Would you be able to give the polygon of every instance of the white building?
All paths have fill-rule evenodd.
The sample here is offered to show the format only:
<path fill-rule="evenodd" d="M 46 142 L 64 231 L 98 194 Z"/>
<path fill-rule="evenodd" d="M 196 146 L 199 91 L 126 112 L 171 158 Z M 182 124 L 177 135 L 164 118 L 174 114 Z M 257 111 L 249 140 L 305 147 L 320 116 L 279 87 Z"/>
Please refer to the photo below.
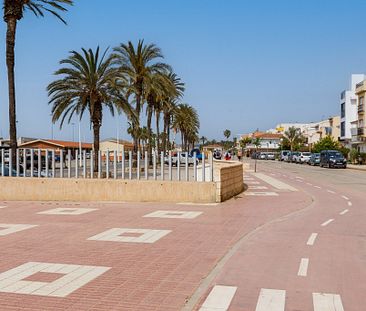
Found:
<path fill-rule="evenodd" d="M 357 132 L 357 126 L 356 126 L 358 118 L 357 101 L 357 96 L 355 93 L 356 85 L 366 79 L 366 74 L 352 74 L 350 81 L 350 84 L 347 90 L 343 91 L 341 94 L 340 104 L 341 108 L 341 113 L 340 136 L 340 140 L 346 147 L 351 148 L 352 142 L 352 132 L 355 131 L 351 129 L 355 127 Z"/>

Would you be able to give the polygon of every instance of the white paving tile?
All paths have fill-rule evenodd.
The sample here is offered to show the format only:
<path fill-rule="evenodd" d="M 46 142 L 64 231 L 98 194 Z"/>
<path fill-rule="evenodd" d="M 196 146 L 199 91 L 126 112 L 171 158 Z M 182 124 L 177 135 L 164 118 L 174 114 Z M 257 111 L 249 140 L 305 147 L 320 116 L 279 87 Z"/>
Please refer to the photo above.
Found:
<path fill-rule="evenodd" d="M 80 215 L 95 211 L 99 209 L 91 208 L 55 208 L 53 209 L 52 209 L 40 212 L 37 214 L 54 215 Z"/>
<path fill-rule="evenodd" d="M 231 302 L 236 292 L 237 288 L 238 287 L 216 285 L 211 291 L 209 295 L 204 302 L 199 311 L 224 311 L 228 310 Z"/>
<path fill-rule="evenodd" d="M 1 292 L 36 295 L 59 297 L 65 297 L 85 285 L 110 269 L 110 267 L 76 265 L 34 262 L 29 262 L 0 274 L 0 292 Z M 47 282 L 29 281 L 25 279 L 39 272 L 57 273 L 61 276 L 53 282 Z"/>
<path fill-rule="evenodd" d="M 193 211 L 166 211 L 158 210 L 160 211 L 156 211 L 143 216 L 143 217 L 152 218 L 164 218 L 183 219 L 193 219 L 197 217 L 203 213 L 198 211 L 197 212 Z"/>
<path fill-rule="evenodd" d="M 343 305 L 342 302 L 340 295 L 334 294 L 317 293 L 313 293 L 313 299 L 314 311 L 344 311 Z"/>
<path fill-rule="evenodd" d="M 262 288 L 258 299 L 256 309 L 255 311 L 285 311 L 286 290 L 266 289 Z"/>
<path fill-rule="evenodd" d="M 7 206 L 0 206 L 0 210 L 1 209 L 7 208 Z"/>
<path fill-rule="evenodd" d="M 0 236 L 3 236 L 11 234 L 17 232 L 32 228 L 37 226 L 39 225 L 21 224 L 0 224 Z"/>
<path fill-rule="evenodd" d="M 113 228 L 108 230 L 87 239 L 89 240 L 102 241 L 124 242 L 131 243 L 154 243 L 171 232 L 171 230 L 166 230 L 144 229 L 120 228 Z M 129 234 L 141 234 L 138 236 L 129 236 Z"/>

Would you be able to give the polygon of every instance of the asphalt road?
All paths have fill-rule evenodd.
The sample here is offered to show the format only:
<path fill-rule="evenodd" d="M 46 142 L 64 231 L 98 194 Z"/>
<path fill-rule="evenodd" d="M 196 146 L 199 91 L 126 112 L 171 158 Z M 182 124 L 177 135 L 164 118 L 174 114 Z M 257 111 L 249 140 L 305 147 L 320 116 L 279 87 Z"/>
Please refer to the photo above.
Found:
<path fill-rule="evenodd" d="M 251 172 L 246 174 L 245 180 L 248 185 L 246 205 L 258 211 L 264 205 L 269 209 L 298 203 L 288 199 L 299 197 L 299 204 L 305 196 L 311 198 L 311 202 L 287 216 L 268 221 L 239 240 L 230 252 L 221 261 L 202 284 L 195 298 L 199 300 L 194 309 L 204 311 L 222 307 L 218 310 L 279 311 L 289 310 L 294 311 L 362 311 L 366 309 L 366 173 L 348 169 L 330 169 L 270 161 L 258 161 L 257 165 L 258 173 Z M 280 187 L 282 182 L 297 190 L 290 193 Z"/>

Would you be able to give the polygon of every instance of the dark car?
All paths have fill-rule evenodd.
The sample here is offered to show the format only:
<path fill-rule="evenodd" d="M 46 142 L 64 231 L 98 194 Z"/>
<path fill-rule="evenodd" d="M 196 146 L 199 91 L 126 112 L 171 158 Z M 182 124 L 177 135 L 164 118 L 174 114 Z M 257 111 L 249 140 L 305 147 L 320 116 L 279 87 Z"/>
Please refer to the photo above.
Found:
<path fill-rule="evenodd" d="M 190 153 L 190 156 L 193 157 L 194 157 L 194 153 L 196 153 L 196 159 L 201 160 L 202 160 L 202 156 L 203 156 L 200 150 L 201 149 L 196 148 L 194 149 L 192 149 Z"/>
<path fill-rule="evenodd" d="M 312 166 L 315 166 L 320 164 L 320 153 L 313 153 L 310 158 L 308 162 L 307 163 Z"/>
<path fill-rule="evenodd" d="M 339 151 L 335 150 L 325 150 L 320 153 L 320 167 L 337 168 L 335 167 L 346 168 L 347 166 L 347 162 L 343 155 Z"/>

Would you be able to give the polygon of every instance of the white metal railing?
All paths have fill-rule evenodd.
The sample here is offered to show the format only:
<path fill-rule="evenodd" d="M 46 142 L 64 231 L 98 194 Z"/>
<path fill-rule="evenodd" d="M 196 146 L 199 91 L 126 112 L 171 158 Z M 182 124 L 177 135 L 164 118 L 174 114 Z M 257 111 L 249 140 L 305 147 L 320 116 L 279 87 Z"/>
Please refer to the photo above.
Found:
<path fill-rule="evenodd" d="M 124 147 L 121 152 L 113 151 L 108 151 L 103 154 L 100 150 L 97 154 L 92 151 L 89 153 L 84 150 L 80 153 L 76 149 L 72 155 L 71 150 L 25 149 L 21 148 L 17 149 L 15 157 L 13 157 L 11 148 L 0 148 L 0 176 L 43 178 L 65 178 L 114 179 L 147 180 L 189 181 L 204 182 L 213 181 L 213 165 L 214 165 L 212 153 L 210 153 L 207 159 L 203 156 L 200 162 L 195 152 L 191 157 L 188 152 L 173 152 L 169 151 L 166 155 L 162 152 L 158 155 L 154 150 L 150 156 L 147 151 L 134 153 L 131 151 L 125 152 Z"/>

